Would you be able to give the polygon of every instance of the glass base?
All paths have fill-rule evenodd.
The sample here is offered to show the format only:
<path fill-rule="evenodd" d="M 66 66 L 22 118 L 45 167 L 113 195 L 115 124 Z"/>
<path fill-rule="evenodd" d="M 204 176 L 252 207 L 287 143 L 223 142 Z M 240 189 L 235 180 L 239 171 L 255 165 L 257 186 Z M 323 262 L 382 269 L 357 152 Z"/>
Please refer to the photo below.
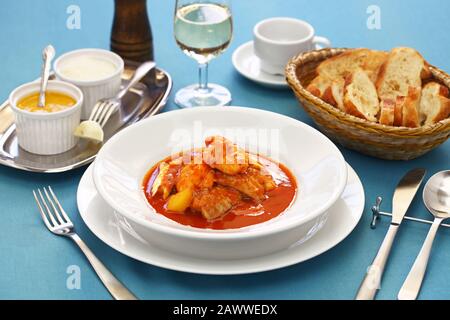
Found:
<path fill-rule="evenodd" d="M 179 108 L 189 108 L 201 106 L 224 106 L 229 105 L 232 99 L 230 91 L 226 88 L 222 86 L 215 84 L 208 84 L 208 89 L 200 89 L 198 85 L 194 84 L 181 89 L 176 93 L 175 98 L 175 102 Z"/>

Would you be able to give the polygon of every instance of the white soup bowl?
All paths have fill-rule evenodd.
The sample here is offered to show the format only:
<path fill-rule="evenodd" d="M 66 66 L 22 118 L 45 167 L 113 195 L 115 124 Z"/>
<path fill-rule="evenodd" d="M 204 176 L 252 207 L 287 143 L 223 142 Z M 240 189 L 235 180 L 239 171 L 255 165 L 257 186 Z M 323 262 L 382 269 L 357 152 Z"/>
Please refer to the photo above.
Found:
<path fill-rule="evenodd" d="M 318 131 L 307 125 L 294 119 L 274 113 L 255 109 L 236 107 L 199 107 L 165 113 L 149 118 L 123 130 L 114 136 L 102 147 L 95 161 L 93 175 L 96 187 L 103 198 L 119 215 L 123 216 L 138 235 L 152 244 L 176 253 L 196 257 L 220 259 L 233 259 L 254 257 L 272 253 L 309 239 L 324 225 L 330 208 L 340 196 L 347 182 L 347 166 L 342 154 L 330 140 Z M 298 188 L 297 196 L 290 208 L 280 215 L 266 222 L 238 229 L 221 230 L 203 229 L 186 226 L 173 221 L 158 213 L 147 203 L 142 186 L 143 179 L 147 171 L 158 162 L 174 153 L 202 145 L 205 137 L 216 134 L 220 134 L 236 142 L 239 138 L 233 137 L 233 133 L 241 133 L 264 132 L 269 133 L 272 148 L 277 150 L 278 160 L 288 167 L 297 180 Z M 267 146 L 249 144 L 250 151 L 261 150 Z M 260 139 L 258 143 L 265 144 L 264 139 Z"/>

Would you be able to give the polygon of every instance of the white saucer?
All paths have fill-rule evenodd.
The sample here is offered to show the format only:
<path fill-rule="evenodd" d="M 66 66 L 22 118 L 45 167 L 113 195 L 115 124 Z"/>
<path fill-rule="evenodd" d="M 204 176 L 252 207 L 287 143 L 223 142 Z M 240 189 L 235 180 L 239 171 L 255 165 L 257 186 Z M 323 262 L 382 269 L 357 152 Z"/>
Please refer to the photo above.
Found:
<path fill-rule="evenodd" d="M 305 261 L 323 253 L 334 247 L 348 236 L 356 226 L 361 218 L 364 207 L 365 199 L 363 187 L 359 178 L 353 169 L 348 165 L 348 183 L 341 197 L 330 210 L 328 220 L 325 225 L 313 238 L 302 244 L 294 245 L 287 249 L 277 253 L 256 258 L 236 260 L 210 260 L 188 257 L 164 251 L 148 244 L 135 233 L 121 216 L 115 213 L 98 194 L 93 181 L 92 174 L 92 164 L 84 174 L 78 187 L 77 196 L 77 202 L 80 214 L 89 229 L 100 239 L 108 245 L 123 254 L 145 263 L 168 269 L 199 274 L 229 275 L 236 274 L 246 274 L 267 271 L 281 268 Z"/>
<path fill-rule="evenodd" d="M 253 44 L 253 40 L 242 45 L 235 50 L 232 56 L 232 61 L 234 66 L 239 73 L 243 76 L 262 85 L 273 88 L 287 88 L 288 86 L 284 75 L 272 75 L 260 70 L 260 60 L 254 53 Z"/>

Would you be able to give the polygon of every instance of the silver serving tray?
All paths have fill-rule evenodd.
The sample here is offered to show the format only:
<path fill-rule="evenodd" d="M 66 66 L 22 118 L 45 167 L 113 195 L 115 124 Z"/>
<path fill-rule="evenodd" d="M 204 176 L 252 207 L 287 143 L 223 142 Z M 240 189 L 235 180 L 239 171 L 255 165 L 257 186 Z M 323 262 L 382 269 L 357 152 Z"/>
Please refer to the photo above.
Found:
<path fill-rule="evenodd" d="M 102 145 L 80 139 L 79 143 L 72 149 L 64 153 L 48 156 L 33 154 L 21 149 L 18 144 L 13 113 L 7 100 L 0 107 L 0 164 L 22 170 L 43 173 L 55 173 L 68 171 L 91 163 L 95 158 Z M 104 128 L 105 134 L 105 142 L 117 132 L 130 125 L 157 113 L 165 106 L 172 88 L 172 80 L 169 74 L 161 69 L 157 68 L 152 71 L 126 94 L 122 100 L 121 109 L 112 116 Z M 131 77 L 138 64 L 127 61 L 122 78 L 122 85 L 126 84 Z"/>

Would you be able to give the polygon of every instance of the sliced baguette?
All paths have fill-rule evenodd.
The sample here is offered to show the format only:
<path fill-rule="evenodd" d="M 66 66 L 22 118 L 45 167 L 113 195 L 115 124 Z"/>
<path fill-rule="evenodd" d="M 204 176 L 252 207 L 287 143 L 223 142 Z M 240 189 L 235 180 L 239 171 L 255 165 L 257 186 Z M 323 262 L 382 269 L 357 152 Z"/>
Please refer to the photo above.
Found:
<path fill-rule="evenodd" d="M 394 126 L 395 110 L 396 101 L 395 101 L 391 99 L 387 99 L 382 101 L 380 105 L 380 110 L 381 108 L 379 123 L 385 125 L 390 126 Z"/>
<path fill-rule="evenodd" d="M 319 98 L 330 104 L 343 110 L 343 89 L 345 81 L 344 79 L 339 78 L 335 80 L 332 80 L 324 76 L 318 76 L 313 79 L 306 89 L 314 95 Z"/>
<path fill-rule="evenodd" d="M 403 105 L 402 116 L 402 126 L 406 127 L 415 128 L 420 126 L 419 106 L 421 98 L 421 87 L 409 87 L 407 96 Z"/>
<path fill-rule="evenodd" d="M 425 125 L 434 124 L 449 117 L 450 115 L 450 99 L 448 98 L 449 92 L 448 88 L 438 83 L 434 82 L 429 82 L 422 90 L 422 95 L 420 103 L 420 116 L 421 122 Z"/>
<path fill-rule="evenodd" d="M 377 78 L 379 70 L 388 57 L 388 53 L 382 51 L 378 51 L 366 49 L 355 49 L 353 50 L 349 50 L 341 54 L 328 59 L 322 62 L 317 68 L 317 73 L 321 76 L 332 79 L 345 78 L 358 69 L 364 69 L 374 83 Z"/>
<path fill-rule="evenodd" d="M 345 111 L 343 102 L 344 88 L 345 83 L 344 79 L 340 79 L 332 82 L 330 86 L 328 86 L 324 93 L 323 92 L 322 98 L 324 101 L 334 106 L 343 111 Z"/>
<path fill-rule="evenodd" d="M 404 96 L 398 96 L 395 101 L 396 102 L 394 108 L 394 121 L 393 125 L 396 126 L 402 126 L 403 120 L 403 107 L 406 100 L 406 97 Z"/>
<path fill-rule="evenodd" d="M 319 98 L 322 98 L 325 91 L 331 84 L 332 80 L 324 76 L 319 75 L 310 82 L 306 89 L 310 92 L 315 96 Z"/>
<path fill-rule="evenodd" d="M 408 94 L 409 87 L 422 87 L 422 79 L 427 78 L 430 74 L 430 72 L 427 64 L 423 58 L 415 49 L 401 47 L 400 48 L 396 48 L 391 51 L 388 58 L 381 68 L 376 83 L 377 90 L 380 100 L 391 99 L 396 99 L 397 96 L 407 96 Z"/>
<path fill-rule="evenodd" d="M 343 102 L 345 111 L 350 114 L 360 118 L 375 122 L 380 108 L 376 89 L 366 72 L 361 69 L 358 69 L 347 77 L 344 89 L 344 98 Z"/>
<path fill-rule="evenodd" d="M 382 66 L 386 61 L 389 55 L 389 53 L 384 51 L 379 51 L 371 50 L 370 54 L 368 55 L 367 59 L 364 60 L 362 65 L 361 67 L 369 76 L 373 83 L 375 83 L 378 78 L 379 71 L 380 71 Z"/>

